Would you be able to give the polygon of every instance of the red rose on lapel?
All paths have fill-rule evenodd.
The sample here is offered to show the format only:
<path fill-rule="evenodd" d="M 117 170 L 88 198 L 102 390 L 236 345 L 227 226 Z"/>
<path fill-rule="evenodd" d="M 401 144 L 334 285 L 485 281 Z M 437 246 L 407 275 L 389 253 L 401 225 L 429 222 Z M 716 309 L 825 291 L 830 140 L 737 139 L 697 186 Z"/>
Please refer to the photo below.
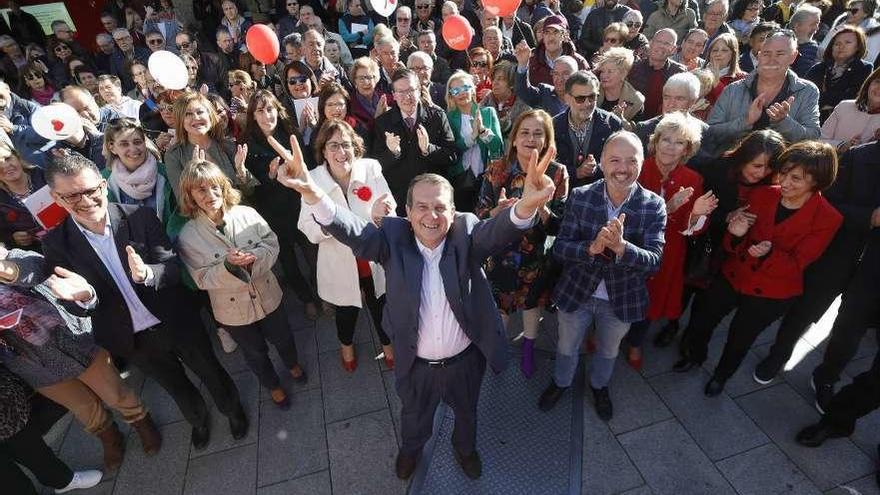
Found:
<path fill-rule="evenodd" d="M 366 186 L 363 186 L 358 188 L 353 191 L 357 197 L 361 200 L 366 202 L 370 200 L 372 196 L 372 192 L 370 188 Z"/>
<path fill-rule="evenodd" d="M 18 218 L 18 214 L 15 210 L 11 210 L 6 213 L 6 220 L 11 223 L 11 222 L 15 222 Z"/>

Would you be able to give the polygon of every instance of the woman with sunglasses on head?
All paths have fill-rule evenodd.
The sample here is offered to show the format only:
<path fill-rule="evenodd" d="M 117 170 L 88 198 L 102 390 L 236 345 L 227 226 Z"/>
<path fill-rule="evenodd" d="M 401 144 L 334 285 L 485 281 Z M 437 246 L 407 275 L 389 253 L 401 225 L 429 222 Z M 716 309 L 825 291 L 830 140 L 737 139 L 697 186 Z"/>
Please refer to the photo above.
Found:
<path fill-rule="evenodd" d="M 341 347 L 340 356 L 342 367 L 350 373 L 355 371 L 358 364 L 353 339 L 360 310 L 365 304 L 383 349 L 384 360 L 388 368 L 394 368 L 394 351 L 390 339 L 383 329 L 382 321 L 385 287 L 384 270 L 380 264 L 356 258 L 351 249 L 326 233 L 322 226 L 317 223 L 308 207 L 303 207 L 299 215 L 298 227 L 318 248 L 317 278 L 319 296 L 324 300 L 336 305 L 336 328 Z M 310 172 L 312 178 L 339 208 L 345 208 L 361 218 L 380 226 L 385 216 L 393 216 L 397 205 L 382 172 L 382 167 L 376 160 L 365 158 L 363 141 L 350 125 L 341 120 L 328 120 L 320 128 L 315 141 L 315 159 L 322 164 Z"/>
<path fill-rule="evenodd" d="M 199 288 L 208 292 L 214 316 L 242 349 L 246 361 L 263 386 L 269 389 L 273 403 L 283 410 L 290 408 L 290 399 L 269 357 L 267 343 L 272 343 L 295 382 L 302 384 L 307 383 L 307 376 L 299 361 L 297 349 L 282 301 L 282 291 L 271 269 L 280 253 L 277 237 L 266 222 L 254 209 L 239 204 L 241 196 L 227 177 L 215 164 L 204 160 L 194 160 L 188 164 L 181 177 L 181 213 L 191 219 L 181 230 L 179 241 L 181 259 Z"/>
<path fill-rule="evenodd" d="M 270 143 L 270 137 L 280 143 L 287 143 L 296 132 L 294 125 L 283 106 L 269 90 L 258 90 L 253 97 L 247 112 L 242 140 L 246 142 L 247 152 L 245 167 L 259 182 L 253 193 L 253 205 L 277 235 L 280 248 L 280 261 L 288 283 L 305 306 L 305 315 L 314 321 L 318 315 L 317 297 L 314 279 L 317 251 L 291 220 L 299 215 L 300 199 L 299 193 L 283 186 L 275 180 L 275 175 L 270 169 L 270 163 L 278 154 Z M 302 270 L 297 259 L 295 246 L 300 246 L 309 269 L 308 272 Z"/>
<path fill-rule="evenodd" d="M 447 116 L 460 154 L 457 162 L 448 173 L 455 188 L 454 203 L 459 211 L 473 211 L 481 188 L 482 176 L 487 164 L 502 155 L 503 147 L 500 125 L 495 109 L 491 107 L 480 108 L 476 99 L 476 87 L 473 76 L 462 71 L 456 71 L 447 82 Z"/>
<path fill-rule="evenodd" d="M 822 61 L 815 65 L 807 72 L 806 79 L 811 81 L 818 87 L 820 94 L 819 101 L 820 121 L 824 122 L 835 108 L 842 100 L 855 98 L 862 84 L 870 74 L 873 68 L 872 64 L 863 60 L 867 47 L 864 32 L 859 28 L 847 25 L 835 32 L 831 37 L 829 48 L 822 54 Z"/>
<path fill-rule="evenodd" d="M 485 48 L 479 47 L 475 47 L 468 51 L 468 71 L 473 78 L 476 85 L 476 101 L 482 101 L 485 97 L 492 89 L 492 80 L 491 76 L 494 63 L 494 58 Z"/>
<path fill-rule="evenodd" d="M 40 240 L 36 234 L 43 229 L 24 204 L 24 200 L 36 191 L 46 185 L 42 168 L 36 167 L 24 161 L 17 150 L 9 143 L 0 143 L 0 241 L 10 246 L 37 251 L 41 251 Z"/>
<path fill-rule="evenodd" d="M 180 177 L 185 167 L 190 161 L 203 157 L 215 164 L 224 172 L 236 188 L 241 189 L 246 195 L 250 193 L 255 181 L 244 165 L 247 152 L 246 147 L 238 146 L 224 135 L 215 106 L 207 97 L 199 93 L 184 93 L 175 100 L 174 111 L 176 123 L 175 136 L 178 142 L 169 148 L 164 157 L 168 177 L 176 198 L 180 203 L 181 193 L 179 187 Z"/>
<path fill-rule="evenodd" d="M 523 336 L 521 370 L 528 379 L 534 372 L 534 350 L 542 309 L 548 303 L 553 285 L 549 268 L 550 261 L 545 242 L 548 235 L 553 235 L 561 218 L 568 193 L 569 176 L 566 167 L 552 160 L 545 173 L 554 181 L 555 189 L 553 197 L 539 214 L 540 220 L 532 227 L 524 232 L 521 241 L 512 245 L 508 252 L 490 257 L 486 269 L 487 277 L 491 282 L 495 298 L 505 324 L 509 323 L 510 315 L 522 310 Z M 488 164 L 475 213 L 481 218 L 493 217 L 516 202 L 523 192 L 525 173 L 524 168 L 537 153 L 539 161 L 548 155 L 555 156 L 554 129 L 551 117 L 543 110 L 536 109 L 523 112 L 513 125 L 511 133 L 511 144 L 505 156 Z"/>
<path fill-rule="evenodd" d="M 41 105 L 48 105 L 52 100 L 57 98 L 57 92 L 48 75 L 43 69 L 42 63 L 29 62 L 22 70 L 22 83 L 20 93 L 22 97 L 35 101 Z"/>

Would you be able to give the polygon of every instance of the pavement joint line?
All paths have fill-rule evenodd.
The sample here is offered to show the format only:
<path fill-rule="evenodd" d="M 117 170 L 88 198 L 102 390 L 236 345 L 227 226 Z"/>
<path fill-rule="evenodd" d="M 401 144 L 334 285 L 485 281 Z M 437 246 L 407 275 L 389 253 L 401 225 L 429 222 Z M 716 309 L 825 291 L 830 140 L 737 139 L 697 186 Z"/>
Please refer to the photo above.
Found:
<path fill-rule="evenodd" d="M 290 482 L 299 480 L 306 477 L 318 474 L 323 472 L 327 472 L 329 477 L 329 467 L 325 469 L 321 469 L 311 472 L 307 473 L 291 478 L 274 482 L 269 484 L 263 485 L 257 485 L 257 490 L 259 490 Z"/>
<path fill-rule="evenodd" d="M 382 408 L 373 410 L 360 413 L 353 416 L 340 419 L 333 421 L 334 422 L 325 423 L 325 426 L 330 426 L 364 416 L 377 413 L 377 412 L 390 411 L 389 407 L 384 407 Z"/>
<path fill-rule="evenodd" d="M 576 370 L 572 393 L 571 428 L 569 452 L 569 495 L 580 495 L 583 483 L 583 468 L 584 440 L 583 436 L 584 426 L 584 403 L 585 379 L 585 367 L 584 360 L 580 359 Z"/>
<path fill-rule="evenodd" d="M 432 434 L 428 441 L 423 448 L 421 457 L 414 473 L 407 491 L 408 495 L 417 495 L 421 493 L 423 489 L 434 453 L 436 443 L 439 432 L 447 412 L 448 405 L 441 401 L 435 412 L 433 424 L 433 429 Z"/>

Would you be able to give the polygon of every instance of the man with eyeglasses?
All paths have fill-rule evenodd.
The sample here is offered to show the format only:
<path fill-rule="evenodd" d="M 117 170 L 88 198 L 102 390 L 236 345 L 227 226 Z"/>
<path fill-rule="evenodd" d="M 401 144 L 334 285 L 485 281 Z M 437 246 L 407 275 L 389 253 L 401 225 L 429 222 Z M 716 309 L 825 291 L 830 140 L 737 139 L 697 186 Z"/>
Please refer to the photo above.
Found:
<path fill-rule="evenodd" d="M 632 123 L 628 122 L 624 124 L 625 128 L 635 133 L 642 141 L 644 148 L 647 149 L 650 137 L 664 115 L 674 112 L 690 113 L 690 109 L 698 102 L 701 87 L 699 79 L 693 73 L 683 72 L 674 75 L 665 82 L 662 93 L 662 113 L 650 119 Z M 705 122 L 698 120 L 703 136 L 709 127 Z M 703 157 L 702 148 L 694 159 Z"/>
<path fill-rule="evenodd" d="M 319 33 L 325 41 L 333 38 L 339 45 L 340 49 L 340 58 L 343 65 L 348 66 L 352 65 L 353 61 L 353 57 L 347 44 L 340 34 L 326 29 L 321 17 L 314 15 L 308 16 L 303 14 L 311 11 L 312 6 L 308 4 L 303 4 L 300 9 L 300 24 L 297 28 L 297 31 L 303 34 L 303 42 L 305 43 L 304 35 L 309 30 L 313 30 Z"/>
<path fill-rule="evenodd" d="M 605 27 L 614 22 L 621 22 L 625 16 L 631 9 L 619 3 L 619 0 L 605 0 L 604 4 L 600 7 L 594 7 L 588 14 L 581 28 L 580 35 L 577 45 L 580 52 L 585 55 L 587 59 L 591 59 L 602 45 Z"/>
<path fill-rule="evenodd" d="M 105 74 L 97 77 L 98 92 L 106 107 L 114 111 L 121 116 L 130 118 L 139 122 L 139 111 L 142 104 L 141 102 L 123 95 L 122 91 L 121 82 L 118 77 L 111 75 Z"/>
<path fill-rule="evenodd" d="M 602 177 L 596 158 L 600 155 L 608 137 L 623 127 L 620 118 L 610 112 L 597 108 L 596 104 L 600 88 L 598 79 L 589 71 L 576 71 L 565 82 L 565 100 L 569 108 L 553 118 L 554 131 L 557 150 L 556 160 L 568 168 L 569 182 L 569 189 L 591 183 Z"/>
<path fill-rule="evenodd" d="M 129 91 L 134 88 L 134 83 L 128 72 L 127 67 L 132 61 L 137 60 L 144 63 L 147 62 L 152 52 L 147 48 L 140 46 L 135 46 L 134 41 L 128 29 L 123 28 L 119 28 L 114 30 L 112 34 L 118 48 L 111 57 L 110 62 L 110 72 L 120 78 L 122 82 L 124 91 Z"/>
<path fill-rule="evenodd" d="M 657 31 L 651 39 L 649 44 L 647 57 L 635 62 L 627 77 L 628 82 L 645 97 L 643 118 L 652 118 L 661 113 L 662 105 L 662 88 L 666 81 L 675 74 L 687 71 L 687 67 L 671 59 L 676 50 L 677 33 L 668 27 Z"/>
<path fill-rule="evenodd" d="M 153 208 L 145 206 L 110 204 L 107 198 L 107 184 L 94 163 L 75 152 L 54 157 L 45 174 L 54 200 L 69 213 L 68 218 L 43 239 L 43 247 L 47 264 L 56 272 L 45 282 L 55 296 L 74 314 L 91 317 L 95 341 L 114 356 L 124 358 L 162 386 L 175 401 L 183 415 L 193 428 L 191 440 L 195 450 L 202 450 L 209 443 L 211 422 L 207 405 L 199 390 L 188 377 L 182 363 L 193 371 L 209 391 L 217 407 L 228 419 L 233 438 L 240 439 L 247 435 L 248 425 L 236 385 L 214 355 L 198 312 L 199 305 L 192 293 L 181 284 L 181 264 Z"/>
<path fill-rule="evenodd" d="M 223 69 L 219 56 L 214 53 L 203 52 L 199 48 L 198 42 L 190 32 L 186 31 L 180 31 L 175 38 L 175 45 L 180 54 L 187 54 L 198 60 L 201 74 L 203 81 L 211 87 L 215 88 L 220 87 L 220 82 L 225 83 L 226 72 Z"/>
<path fill-rule="evenodd" d="M 436 51 L 437 45 L 436 34 L 432 31 L 424 30 L 418 32 L 417 38 L 418 46 L 418 50 L 423 52 L 429 55 L 433 61 L 432 81 L 440 83 L 445 85 L 452 74 L 452 69 L 448 60 L 438 56 Z"/>
<path fill-rule="evenodd" d="M 399 6 L 395 13 L 395 24 L 391 27 L 393 36 L 398 42 L 400 46 L 400 60 L 407 60 L 410 54 L 418 50 L 417 33 L 412 27 L 412 22 L 413 16 L 411 8 L 407 6 Z"/>
<path fill-rule="evenodd" d="M 576 64 L 575 70 L 590 70 L 590 65 L 584 57 L 577 52 L 574 45 L 571 41 L 568 26 L 568 22 L 563 15 L 553 15 L 544 19 L 543 32 L 543 39 L 534 50 L 528 63 L 528 74 L 529 82 L 534 85 L 545 84 L 555 84 L 553 73 L 555 69 L 555 60 L 562 56 L 566 56 L 574 60 Z M 519 62 L 519 48 L 523 42 L 515 48 Z M 558 93 L 562 94 L 561 84 Z"/>
<path fill-rule="evenodd" d="M 143 30 L 146 34 L 152 31 L 157 31 L 162 35 L 164 49 L 175 53 L 179 53 L 173 42 L 179 32 L 183 29 L 180 23 L 175 19 L 171 19 L 161 18 L 156 10 L 151 6 L 145 5 L 145 16 Z M 151 48 L 147 39 L 147 47 Z"/>
<path fill-rule="evenodd" d="M 797 41 L 793 33 L 787 30 L 778 30 L 771 33 L 764 42 L 758 57 L 758 68 L 745 78 L 728 85 L 721 94 L 708 118 L 709 130 L 704 139 L 704 145 L 710 156 L 718 156 L 732 143 L 737 141 L 753 130 L 772 129 L 783 135 L 789 143 L 809 139 L 816 139 L 820 136 L 819 115 L 819 91 L 813 83 L 797 76 L 790 68 L 797 56 Z"/>
<path fill-rule="evenodd" d="M 422 95 L 423 102 L 431 103 L 445 110 L 447 109 L 446 94 L 446 85 L 431 81 L 433 69 L 433 61 L 428 54 L 420 51 L 415 51 L 408 56 L 407 61 L 407 68 L 416 73 L 423 88 Z M 425 93 L 429 96 L 430 100 L 426 102 Z"/>
<path fill-rule="evenodd" d="M 167 50 L 166 46 L 166 42 L 164 37 L 160 31 L 156 30 L 152 30 L 145 33 L 145 39 L 147 46 L 151 53 L 162 50 Z"/>
<path fill-rule="evenodd" d="M 416 73 L 408 69 L 399 69 L 392 75 L 392 89 L 396 105 L 376 118 L 370 154 L 382 164 L 383 174 L 398 205 L 397 212 L 398 216 L 405 216 L 406 193 L 410 182 L 417 175 L 430 172 L 447 176 L 451 167 L 456 163 L 459 153 L 446 113 L 439 107 L 423 103 L 421 98 L 422 86 Z"/>

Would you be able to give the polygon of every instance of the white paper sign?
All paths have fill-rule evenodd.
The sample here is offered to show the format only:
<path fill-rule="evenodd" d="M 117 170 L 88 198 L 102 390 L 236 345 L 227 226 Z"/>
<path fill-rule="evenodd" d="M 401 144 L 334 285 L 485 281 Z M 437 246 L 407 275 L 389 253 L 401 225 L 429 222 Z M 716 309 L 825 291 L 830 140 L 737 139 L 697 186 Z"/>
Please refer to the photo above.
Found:
<path fill-rule="evenodd" d="M 60 224 L 67 216 L 67 212 L 54 201 L 49 191 L 49 186 L 47 185 L 39 189 L 23 200 L 25 206 L 43 228 L 48 230 Z"/>
<path fill-rule="evenodd" d="M 307 106 L 311 107 L 313 115 L 317 116 L 318 101 L 318 97 L 309 97 L 311 98 L 294 99 L 294 108 L 297 118 L 297 122 L 302 122 L 302 117 L 303 109 Z"/>
<path fill-rule="evenodd" d="M 368 25 L 357 23 L 352 23 L 351 28 L 351 33 L 353 34 L 362 32 L 366 33 L 368 31 L 369 27 Z"/>

